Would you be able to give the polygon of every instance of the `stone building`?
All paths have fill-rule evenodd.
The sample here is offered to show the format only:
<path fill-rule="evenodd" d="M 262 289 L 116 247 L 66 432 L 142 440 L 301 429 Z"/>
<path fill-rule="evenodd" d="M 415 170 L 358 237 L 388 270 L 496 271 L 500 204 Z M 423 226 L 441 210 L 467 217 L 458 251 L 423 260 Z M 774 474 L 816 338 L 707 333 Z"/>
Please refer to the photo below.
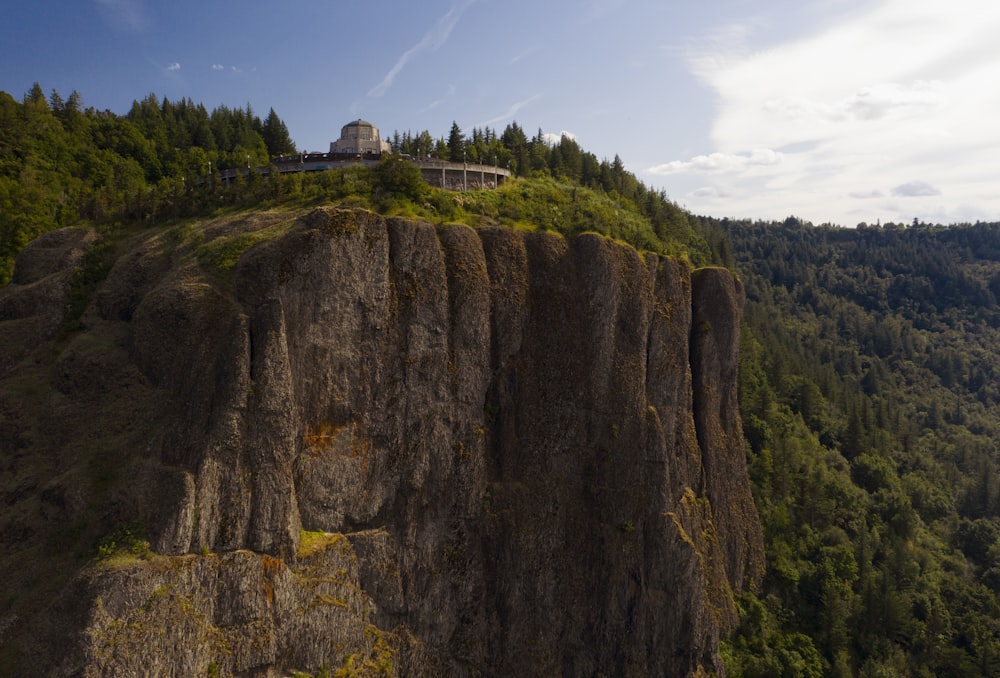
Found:
<path fill-rule="evenodd" d="M 360 119 L 343 125 L 340 138 L 330 144 L 330 153 L 343 154 L 378 154 L 391 152 L 391 145 L 381 140 L 378 128 L 371 123 Z"/>

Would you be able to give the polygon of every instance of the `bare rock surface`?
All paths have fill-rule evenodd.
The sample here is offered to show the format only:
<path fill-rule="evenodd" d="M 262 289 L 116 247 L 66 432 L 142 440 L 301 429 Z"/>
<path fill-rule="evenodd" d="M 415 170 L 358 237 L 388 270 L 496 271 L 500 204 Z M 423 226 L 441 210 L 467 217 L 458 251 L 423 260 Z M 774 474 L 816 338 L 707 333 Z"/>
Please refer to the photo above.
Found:
<path fill-rule="evenodd" d="M 127 525 L 144 540 L 53 585 L 39 610 L 16 600 L 9 606 L 29 633 L 3 637 L 21 648 L 18 670 L 22 675 L 283 675 L 352 666 L 362 675 L 670 676 L 723 671 L 717 643 L 736 626 L 734 595 L 760 581 L 764 562 L 760 527 L 750 493 L 736 393 L 741 288 L 729 273 L 643 253 L 592 234 L 568 239 L 547 233 L 431 224 L 330 207 L 299 215 L 243 253 L 231 271 L 207 271 L 192 252 L 277 224 L 276 218 L 210 224 L 195 245 L 161 232 L 139 241 L 118 259 L 87 312 L 85 329 L 59 347 L 51 367 L 29 358 L 31 344 L 51 340 L 51 316 L 33 340 L 12 325 L 53 311 L 23 302 L 26 286 L 73 268 L 75 259 L 26 250 L 12 285 L 0 290 L 0 335 L 20 337 L 0 386 L 0 439 L 5 474 L 1 574 L 14 575 L 19 558 L 37 557 L 53 539 L 74 539 L 63 527 L 88 514 L 78 533 Z M 25 395 L 30 379 L 50 386 Z M 43 411 L 61 423 L 42 427 Z"/>

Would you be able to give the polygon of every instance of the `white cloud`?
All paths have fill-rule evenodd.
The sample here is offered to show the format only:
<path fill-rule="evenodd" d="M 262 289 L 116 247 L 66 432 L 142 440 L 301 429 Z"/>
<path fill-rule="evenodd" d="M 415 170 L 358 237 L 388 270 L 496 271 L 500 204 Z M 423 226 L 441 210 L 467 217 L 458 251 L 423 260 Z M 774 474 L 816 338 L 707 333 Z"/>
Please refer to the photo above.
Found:
<path fill-rule="evenodd" d="M 574 141 L 576 140 L 576 135 L 570 131 L 563 130 L 559 134 L 551 133 L 543 133 L 543 141 L 550 146 L 559 143 L 564 136 Z"/>
<path fill-rule="evenodd" d="M 756 167 L 766 167 L 780 164 L 785 154 L 769 149 L 756 149 L 748 153 L 727 153 L 717 152 L 706 155 L 699 155 L 687 160 L 676 160 L 651 167 L 648 171 L 653 174 L 663 175 L 683 173 L 707 173 L 740 172 Z"/>
<path fill-rule="evenodd" d="M 976 218 L 1000 219 L 1000 192 L 990 188 L 1000 147 L 1000 91 L 994 86 L 1000 79 L 1000 4 L 969 0 L 880 0 L 826 24 L 818 33 L 754 51 L 746 47 L 753 39 L 752 25 L 726 27 L 731 41 L 706 39 L 687 51 L 691 72 L 713 91 L 717 104 L 711 128 L 711 153 L 655 166 L 647 171 L 656 175 L 709 174 L 716 190 L 728 196 L 724 207 L 729 215 L 778 218 L 793 212 L 815 222 L 831 221 L 848 225 L 863 221 L 908 219 L 918 215 L 901 213 L 917 204 L 928 213 L 966 219 L 977 209 Z M 778 159 L 770 165 L 756 163 L 747 148 L 777 149 Z M 690 194 L 692 210 L 698 211 L 700 195 Z M 918 195 L 921 201 L 903 200 Z"/>
<path fill-rule="evenodd" d="M 911 181 L 897 186 L 892 189 L 892 196 L 909 197 L 914 197 L 933 196 L 940 195 L 941 191 L 928 183 L 923 181 Z"/>
<path fill-rule="evenodd" d="M 220 71 L 225 69 L 225 67 L 221 64 L 213 64 L 211 68 L 216 71 Z"/>
<path fill-rule="evenodd" d="M 175 62 L 168 65 L 167 68 L 168 71 L 173 72 L 179 71 L 181 69 L 181 65 L 179 63 Z"/>
<path fill-rule="evenodd" d="M 907 85 L 896 83 L 877 83 L 865 86 L 838 101 L 828 102 L 795 95 L 786 95 L 763 103 L 764 111 L 786 119 L 811 125 L 830 123 L 872 120 L 878 120 L 890 115 L 901 117 L 917 115 L 926 115 L 945 102 L 944 85 L 939 81 L 931 82 L 917 81 Z"/>
<path fill-rule="evenodd" d="M 383 95 L 391 86 L 399 73 L 413 57 L 424 51 L 435 51 L 444 45 L 464 12 L 468 8 L 479 0 L 466 0 L 458 4 L 453 5 L 449 11 L 438 19 L 436 23 L 431 27 L 419 42 L 402 54 L 380 83 L 367 92 L 369 97 L 378 97 Z"/>
<path fill-rule="evenodd" d="M 715 186 L 704 186 L 706 187 L 701 187 L 691 192 L 690 196 L 703 199 L 711 199 L 724 198 L 729 195 Z"/>

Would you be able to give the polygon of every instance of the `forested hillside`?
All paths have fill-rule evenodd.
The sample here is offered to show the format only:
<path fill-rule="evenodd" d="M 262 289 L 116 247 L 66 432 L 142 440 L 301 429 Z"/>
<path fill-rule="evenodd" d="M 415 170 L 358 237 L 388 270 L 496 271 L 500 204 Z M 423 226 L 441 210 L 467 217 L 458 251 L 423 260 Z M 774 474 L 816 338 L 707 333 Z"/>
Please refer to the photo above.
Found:
<path fill-rule="evenodd" d="M 49 230 L 86 220 L 97 222 L 143 219 L 167 208 L 176 211 L 187 193 L 212 172 L 233 167 L 266 166 L 271 156 L 295 151 L 286 126 L 272 109 L 263 121 L 250 109 L 218 108 L 209 113 L 205 107 L 189 100 L 174 102 L 151 95 L 135 103 L 125 116 L 84 107 L 81 95 L 74 91 L 66 100 L 54 90 L 48 98 L 38 84 L 19 101 L 6 92 L 0 92 L 0 284 L 6 283 L 11 274 L 14 256 L 28 241 Z"/>
<path fill-rule="evenodd" d="M 897 676 L 1000 676 L 1000 478 L 997 470 L 1000 428 L 1000 223 L 937 227 L 920 223 L 851 229 L 811 226 L 791 217 L 783 223 L 717 222 L 731 236 L 732 252 L 747 291 L 741 377 L 741 402 L 757 505 L 765 531 L 768 570 L 762 591 L 742 600 L 744 625 L 728 647 L 730 674 L 738 676 Z"/>

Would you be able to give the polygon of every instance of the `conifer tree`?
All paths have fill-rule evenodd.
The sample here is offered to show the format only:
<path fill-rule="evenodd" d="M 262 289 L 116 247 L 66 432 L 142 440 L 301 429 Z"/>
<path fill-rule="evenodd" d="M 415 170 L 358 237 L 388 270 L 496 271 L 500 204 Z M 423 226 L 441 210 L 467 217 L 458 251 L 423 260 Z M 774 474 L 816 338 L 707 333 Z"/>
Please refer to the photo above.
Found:
<path fill-rule="evenodd" d="M 465 143 L 462 131 L 455 121 L 453 121 L 447 144 L 448 157 L 451 162 L 462 162 L 465 158 Z"/>
<path fill-rule="evenodd" d="M 294 154 L 296 149 L 295 145 L 284 122 L 278 116 L 272 107 L 263 125 L 262 135 L 269 154 L 272 157 L 285 154 Z"/>

